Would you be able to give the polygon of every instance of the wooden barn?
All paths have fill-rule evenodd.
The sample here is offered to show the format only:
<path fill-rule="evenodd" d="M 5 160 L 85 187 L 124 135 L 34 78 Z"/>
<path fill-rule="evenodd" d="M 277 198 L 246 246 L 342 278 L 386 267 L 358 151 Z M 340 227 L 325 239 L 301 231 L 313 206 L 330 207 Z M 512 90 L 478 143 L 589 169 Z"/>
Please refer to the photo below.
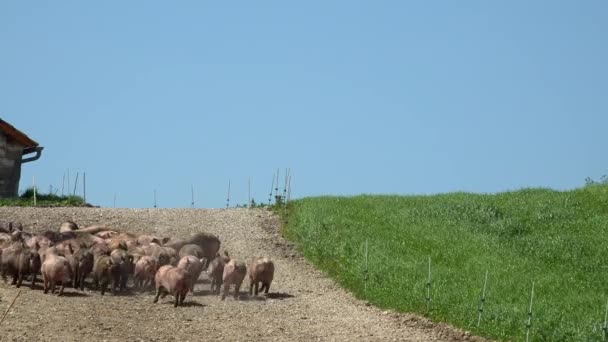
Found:
<path fill-rule="evenodd" d="M 41 155 L 43 148 L 35 141 L 28 137 L 28 136 L 0 118 L 0 198 L 4 198 L 17 197 L 22 164 L 37 160 Z"/>

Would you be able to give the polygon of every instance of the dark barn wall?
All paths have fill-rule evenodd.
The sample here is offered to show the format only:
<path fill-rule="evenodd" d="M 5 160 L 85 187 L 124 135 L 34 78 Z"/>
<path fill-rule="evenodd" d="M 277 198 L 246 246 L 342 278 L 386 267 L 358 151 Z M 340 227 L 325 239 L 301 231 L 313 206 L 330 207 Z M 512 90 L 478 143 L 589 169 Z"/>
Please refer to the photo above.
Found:
<path fill-rule="evenodd" d="M 21 162 L 23 151 L 23 146 L 8 141 L 6 135 L 0 132 L 0 198 L 17 197 L 21 170 Z"/>

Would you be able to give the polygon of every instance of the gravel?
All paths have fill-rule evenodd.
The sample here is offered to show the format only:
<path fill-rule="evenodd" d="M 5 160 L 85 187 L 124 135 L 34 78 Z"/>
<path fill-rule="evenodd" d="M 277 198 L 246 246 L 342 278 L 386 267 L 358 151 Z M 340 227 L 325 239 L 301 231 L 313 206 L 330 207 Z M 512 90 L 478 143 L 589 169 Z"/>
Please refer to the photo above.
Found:
<path fill-rule="evenodd" d="M 188 295 L 183 307 L 173 308 L 171 295 L 153 305 L 153 292 L 101 297 L 99 292 L 88 291 L 81 292 L 66 287 L 64 298 L 42 293 L 40 285 L 32 291 L 28 282 L 0 327 L 1 341 L 191 341 L 212 340 L 237 341 L 484 341 L 465 332 L 443 324 L 434 323 L 414 315 L 381 310 L 353 297 L 303 258 L 293 245 L 280 237 L 278 219 L 270 212 L 262 209 L 141 209 L 73 208 L 26 208 L 0 207 L 0 221 L 22 222 L 26 231 L 38 232 L 48 229 L 57 230 L 62 221 L 73 220 L 82 227 L 99 224 L 126 231 L 164 236 L 185 237 L 191 233 L 204 231 L 216 234 L 233 258 L 248 260 L 255 256 L 270 256 L 275 262 L 276 270 L 269 297 L 249 298 L 245 293 L 248 289 L 248 279 L 243 284 L 240 300 L 236 301 L 231 297 L 222 302 L 218 296 L 208 294 L 210 285 L 203 275 L 196 287 L 194 296 Z M 0 281 L 0 316 L 4 313 L 19 290 Z"/>

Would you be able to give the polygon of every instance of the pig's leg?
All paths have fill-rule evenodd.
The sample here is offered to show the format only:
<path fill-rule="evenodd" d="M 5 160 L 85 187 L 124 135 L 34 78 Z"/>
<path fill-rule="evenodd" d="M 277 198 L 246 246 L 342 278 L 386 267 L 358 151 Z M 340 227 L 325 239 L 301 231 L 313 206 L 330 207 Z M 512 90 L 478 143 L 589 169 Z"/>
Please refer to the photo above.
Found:
<path fill-rule="evenodd" d="M 229 289 L 230 285 L 229 283 L 224 283 L 224 290 L 221 297 L 221 300 L 224 300 L 228 294 L 229 293 Z"/>
<path fill-rule="evenodd" d="M 43 282 L 44 294 L 47 294 L 49 289 L 49 285 L 48 280 L 44 273 L 43 274 Z"/>
<path fill-rule="evenodd" d="M 241 285 L 241 283 L 239 283 L 235 285 L 234 298 L 236 300 L 240 299 L 239 298 L 239 293 Z"/>
<path fill-rule="evenodd" d="M 58 296 L 62 296 L 63 294 L 64 289 L 65 287 L 65 283 L 67 282 L 63 281 L 62 280 L 61 286 L 59 291 Z"/>
<path fill-rule="evenodd" d="M 161 292 L 161 288 L 159 285 L 156 289 L 156 293 L 155 297 L 153 301 L 153 303 L 157 303 Z"/>

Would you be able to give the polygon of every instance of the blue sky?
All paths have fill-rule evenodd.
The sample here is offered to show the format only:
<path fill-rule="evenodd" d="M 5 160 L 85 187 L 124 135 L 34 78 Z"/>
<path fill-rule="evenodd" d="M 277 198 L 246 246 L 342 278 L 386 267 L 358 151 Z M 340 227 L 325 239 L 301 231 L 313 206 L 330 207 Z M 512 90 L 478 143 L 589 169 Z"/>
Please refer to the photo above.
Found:
<path fill-rule="evenodd" d="M 327 194 L 350 195 L 363 193 L 428 194 L 454 191 L 493 192 L 529 187 L 568 189 L 581 186 L 587 176 L 598 178 L 607 172 L 608 122 L 608 1 L 345 1 L 242 1 L 238 2 L 74 1 L 3 1 L 0 5 L 0 116 L 46 147 L 40 160 L 23 165 L 21 189 L 31 184 L 33 175 L 41 189 L 61 188 L 63 175 L 70 169 L 72 184 L 77 171 L 87 173 L 87 199 L 96 205 L 111 206 L 130 207 L 152 207 L 155 188 L 159 207 L 190 207 L 190 185 L 194 185 L 196 207 L 225 207 L 228 180 L 232 186 L 231 204 L 247 202 L 247 181 L 251 179 L 253 198 L 266 201 L 275 169 L 292 168 L 293 197 Z"/>

